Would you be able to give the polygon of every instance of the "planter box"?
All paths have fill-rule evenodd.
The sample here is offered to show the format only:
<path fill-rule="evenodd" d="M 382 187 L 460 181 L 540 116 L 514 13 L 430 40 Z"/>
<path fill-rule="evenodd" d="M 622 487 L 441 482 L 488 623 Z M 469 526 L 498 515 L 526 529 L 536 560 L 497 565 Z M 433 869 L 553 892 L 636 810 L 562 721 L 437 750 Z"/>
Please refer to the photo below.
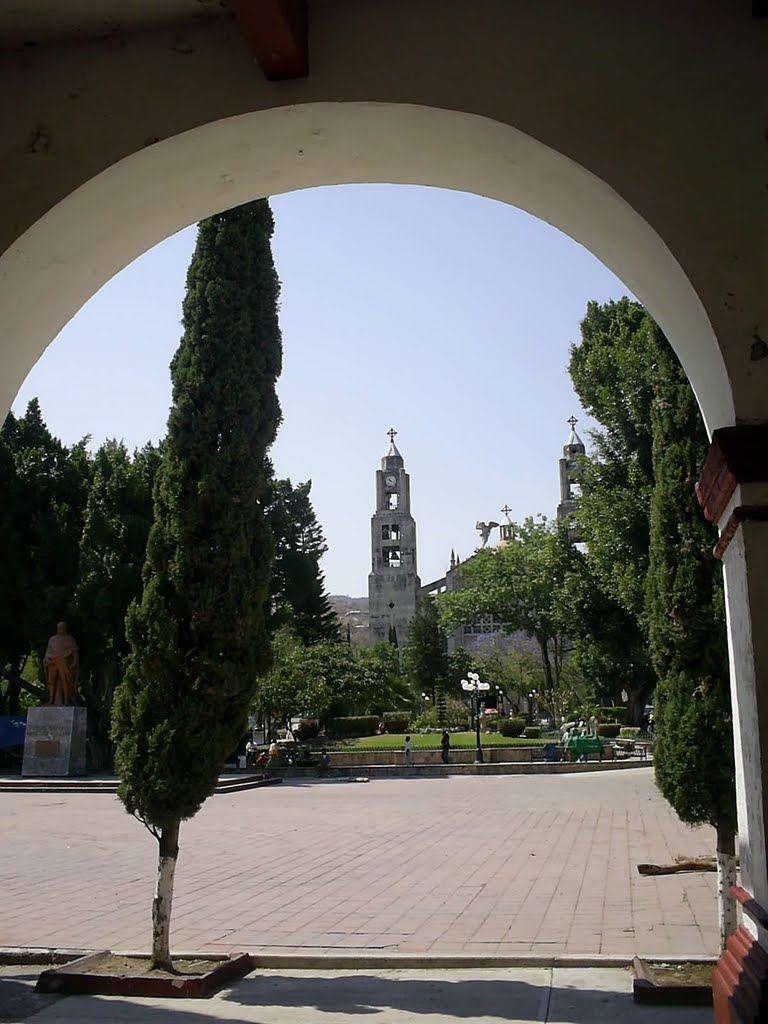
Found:
<path fill-rule="evenodd" d="M 224 958 L 213 955 L 200 955 L 199 961 L 204 970 L 194 973 L 194 962 L 188 957 L 178 959 L 181 974 L 148 971 L 149 956 L 126 956 L 101 950 L 41 973 L 36 986 L 36 992 L 63 994 L 88 994 L 183 998 L 203 998 L 229 981 L 243 976 L 253 969 L 250 957 L 246 954 L 239 954 Z M 146 970 L 140 970 L 143 963 Z"/>
<path fill-rule="evenodd" d="M 690 965 L 680 964 L 672 964 L 665 968 L 658 967 L 654 971 L 654 965 L 639 958 L 634 958 L 633 965 L 635 976 L 633 980 L 633 1001 L 644 1005 L 713 1006 L 712 985 L 699 983 L 665 983 L 664 972 L 678 970 Z M 714 968 L 713 964 L 697 963 L 690 966 Z"/>

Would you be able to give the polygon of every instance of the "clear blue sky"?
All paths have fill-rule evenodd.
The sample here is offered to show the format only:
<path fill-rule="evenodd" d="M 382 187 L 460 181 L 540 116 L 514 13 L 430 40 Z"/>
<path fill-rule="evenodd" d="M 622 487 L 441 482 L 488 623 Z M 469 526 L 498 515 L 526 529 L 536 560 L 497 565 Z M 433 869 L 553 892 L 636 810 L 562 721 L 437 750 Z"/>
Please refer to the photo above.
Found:
<path fill-rule="evenodd" d="M 476 196 L 427 188 L 362 185 L 314 189 L 273 198 L 275 263 L 282 282 L 281 317 L 285 363 L 278 390 L 285 418 L 272 454 L 277 474 L 298 481 L 311 478 L 313 502 L 330 548 L 323 562 L 329 593 L 366 594 L 370 559 L 370 517 L 374 510 L 374 473 L 387 446 L 386 431 L 393 425 L 411 480 L 413 514 L 417 520 L 420 576 L 425 583 L 444 574 L 452 547 L 464 558 L 477 546 L 476 520 L 500 520 L 499 509 L 509 502 L 513 520 L 540 513 L 553 516 L 558 499 L 558 459 L 568 434 L 567 418 L 575 413 L 582 435 L 589 427 L 574 396 L 566 370 L 569 345 L 577 339 L 587 301 L 621 297 L 628 289 L 586 250 L 551 227 L 511 207 Z M 69 444 L 90 433 L 95 446 L 108 437 L 123 438 L 130 449 L 163 437 L 170 399 L 169 363 L 179 339 L 184 280 L 195 239 L 194 227 L 177 234 L 141 257 L 99 291 L 58 336 L 25 381 L 13 409 L 19 413 L 35 395 L 51 430 Z"/>

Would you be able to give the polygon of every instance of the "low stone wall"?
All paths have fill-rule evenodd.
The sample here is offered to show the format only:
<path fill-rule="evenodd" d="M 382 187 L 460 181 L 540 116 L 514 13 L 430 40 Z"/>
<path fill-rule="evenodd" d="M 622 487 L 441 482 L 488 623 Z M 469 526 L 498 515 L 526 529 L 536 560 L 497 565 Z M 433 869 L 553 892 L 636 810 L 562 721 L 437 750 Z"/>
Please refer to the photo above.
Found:
<path fill-rule="evenodd" d="M 617 761 L 605 759 L 602 763 L 596 760 L 583 763 L 549 763 L 540 761 L 531 763 L 502 763 L 431 765 L 417 763 L 409 768 L 402 765 L 364 765 L 356 767 L 332 767 L 322 776 L 316 768 L 286 767 L 270 769 L 270 775 L 286 779 L 296 779 L 300 778 L 337 780 L 374 779 L 392 777 L 406 778 L 431 777 L 448 777 L 452 775 L 514 775 L 573 774 L 628 770 L 648 767 L 650 762 L 638 759 Z"/>
<path fill-rule="evenodd" d="M 355 751 L 329 751 L 332 768 L 374 766 L 389 766 L 406 767 L 402 750 L 359 750 Z M 489 746 L 483 748 L 483 756 L 485 764 L 529 764 L 543 761 L 542 746 L 532 747 L 515 746 L 511 747 Z M 442 766 L 441 754 L 440 750 L 414 750 L 412 756 L 412 765 L 433 766 Z M 474 765 L 476 754 L 475 748 L 453 748 L 449 753 L 449 765 Z M 613 747 L 604 744 L 604 759 L 612 759 L 614 755 Z M 598 760 L 597 755 L 590 755 L 590 760 Z"/>

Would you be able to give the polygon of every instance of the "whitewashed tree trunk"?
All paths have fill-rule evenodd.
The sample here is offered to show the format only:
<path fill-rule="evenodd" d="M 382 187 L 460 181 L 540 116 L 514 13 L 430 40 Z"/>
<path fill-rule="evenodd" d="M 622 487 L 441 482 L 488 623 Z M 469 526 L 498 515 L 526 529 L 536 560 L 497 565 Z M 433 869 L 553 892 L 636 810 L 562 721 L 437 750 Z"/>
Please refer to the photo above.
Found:
<path fill-rule="evenodd" d="M 152 942 L 151 969 L 173 970 L 170 952 L 170 928 L 175 872 L 178 856 L 178 841 L 180 822 L 177 821 L 167 828 L 161 830 L 159 838 L 159 854 L 156 893 L 152 906 Z"/>
<path fill-rule="evenodd" d="M 737 924 L 736 900 L 731 894 L 731 887 L 736 884 L 736 871 L 735 838 L 734 833 L 718 830 L 717 837 L 717 849 L 716 853 L 719 920 L 721 948 L 725 948 L 728 937 L 735 931 Z"/>

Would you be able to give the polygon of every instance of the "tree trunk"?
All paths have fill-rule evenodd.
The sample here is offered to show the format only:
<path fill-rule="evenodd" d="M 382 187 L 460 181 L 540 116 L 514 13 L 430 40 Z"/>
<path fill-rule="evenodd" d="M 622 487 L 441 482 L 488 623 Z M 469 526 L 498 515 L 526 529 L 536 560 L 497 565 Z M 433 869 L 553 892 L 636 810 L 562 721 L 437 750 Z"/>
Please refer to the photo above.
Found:
<path fill-rule="evenodd" d="M 540 648 L 545 679 L 545 688 L 549 696 L 553 694 L 555 686 L 551 663 L 550 654 L 548 647 L 548 640 L 544 639 L 538 638 Z"/>
<path fill-rule="evenodd" d="M 716 852 L 719 920 L 721 948 L 725 948 L 728 937 L 734 932 L 737 926 L 736 900 L 731 893 L 731 888 L 736 882 L 735 834 L 730 830 L 718 828 L 717 833 L 717 848 Z"/>
<path fill-rule="evenodd" d="M 644 716 L 647 693 L 646 687 L 635 689 L 627 687 L 628 697 L 628 719 L 627 723 L 629 726 L 640 727 Z"/>
<path fill-rule="evenodd" d="M 176 821 L 170 826 L 161 830 L 159 838 L 159 855 L 156 894 L 152 907 L 152 942 L 151 969 L 161 969 L 169 971 L 173 969 L 170 954 L 170 928 L 175 872 L 178 855 L 178 841 L 180 821 Z"/>

